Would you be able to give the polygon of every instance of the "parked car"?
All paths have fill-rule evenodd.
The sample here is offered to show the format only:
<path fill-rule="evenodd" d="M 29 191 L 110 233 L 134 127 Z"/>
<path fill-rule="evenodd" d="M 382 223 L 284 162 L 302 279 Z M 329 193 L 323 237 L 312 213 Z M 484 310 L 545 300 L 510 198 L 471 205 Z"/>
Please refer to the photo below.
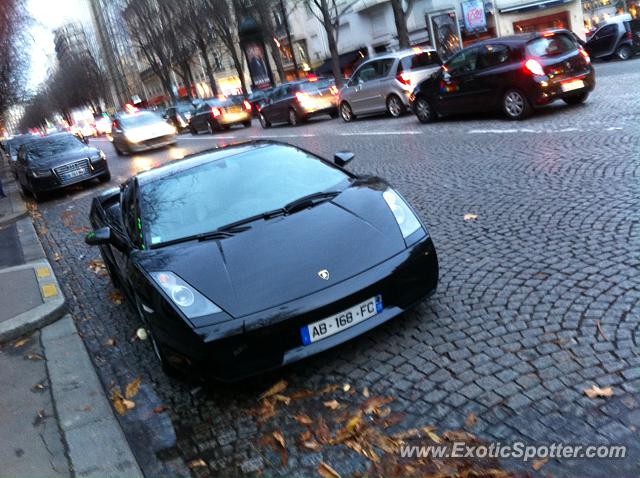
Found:
<path fill-rule="evenodd" d="M 214 149 L 137 174 L 119 188 L 108 191 L 93 200 L 90 217 L 94 231 L 87 234 L 86 243 L 99 246 L 108 271 L 143 319 L 158 358 L 167 372 L 192 371 L 222 380 L 234 380 L 297 361 L 352 339 L 404 312 L 436 290 L 439 263 L 431 236 L 409 204 L 385 181 L 376 177 L 359 177 L 342 168 L 354 157 L 349 152 L 336 153 L 333 164 L 306 151 L 281 143 L 258 141 Z"/>
<path fill-rule="evenodd" d="M 457 53 L 435 75 L 419 84 L 412 95 L 413 111 L 422 123 L 431 122 L 440 115 L 497 110 L 502 110 L 507 118 L 517 120 L 527 117 L 535 107 L 560 99 L 569 104 L 583 103 L 595 86 L 595 73 L 588 54 L 574 41 L 571 32 L 561 31 L 522 34 L 482 41 Z"/>
<path fill-rule="evenodd" d="M 147 111 L 142 111 L 138 110 L 130 113 L 120 113 L 115 116 L 112 126 L 112 140 L 115 151 L 119 155 L 129 154 L 139 152 L 155 149 L 175 144 L 177 140 L 177 131 L 175 127 L 169 124 L 158 114 Z"/>
<path fill-rule="evenodd" d="M 73 184 L 89 181 L 96 178 L 103 182 L 108 182 L 111 177 L 105 154 L 100 150 L 88 146 L 72 135 L 65 132 L 44 137 L 24 144 L 20 147 L 16 164 L 16 175 L 23 192 L 29 192 L 38 202 L 48 192 L 66 187 Z"/>
<path fill-rule="evenodd" d="M 384 54 L 368 60 L 361 64 L 353 74 L 339 93 L 340 114 L 343 120 L 347 122 L 351 121 L 360 115 L 378 114 L 386 112 L 393 117 L 400 117 L 410 106 L 409 97 L 417 84 L 438 71 L 442 62 L 436 51 L 431 49 L 416 48 L 397 52 Z"/>
<path fill-rule="evenodd" d="M 282 84 L 276 88 L 270 93 L 260 111 L 260 123 L 263 128 L 268 128 L 275 123 L 288 123 L 293 126 L 298 125 L 312 117 L 323 115 L 328 115 L 333 118 L 337 117 L 337 95 L 338 91 L 335 85 L 335 81 L 330 79 L 316 79 L 313 81 L 303 80 Z"/>
<path fill-rule="evenodd" d="M 24 134 L 22 135 L 17 135 L 10 139 L 6 140 L 3 144 L 3 154 L 8 162 L 11 171 L 16 175 L 16 165 L 19 147 L 40 138 L 40 135 Z"/>
<path fill-rule="evenodd" d="M 640 53 L 640 20 L 627 20 L 612 22 L 601 26 L 591 35 L 585 45 L 586 50 L 592 58 L 599 59 L 604 59 L 617 58 L 621 60 L 627 60 L 636 54 Z"/>
<path fill-rule="evenodd" d="M 179 131 L 182 131 L 188 128 L 189 122 L 195 111 L 195 107 L 190 103 L 179 103 L 167 108 L 163 116 L 165 119 Z"/>
<path fill-rule="evenodd" d="M 252 118 L 251 113 L 251 104 L 240 95 L 234 95 L 223 98 L 209 98 L 200 103 L 197 108 L 189 123 L 189 128 L 192 134 L 197 134 L 201 132 L 208 132 L 212 134 L 216 131 L 228 129 L 232 126 L 239 125 L 246 127 L 250 127 Z"/>

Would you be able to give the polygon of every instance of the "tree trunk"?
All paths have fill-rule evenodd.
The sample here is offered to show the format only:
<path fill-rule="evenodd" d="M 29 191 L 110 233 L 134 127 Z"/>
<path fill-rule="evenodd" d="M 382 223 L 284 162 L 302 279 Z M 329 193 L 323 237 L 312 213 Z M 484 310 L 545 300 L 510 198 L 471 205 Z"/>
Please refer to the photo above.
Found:
<path fill-rule="evenodd" d="M 286 78 L 282 61 L 282 59 L 279 48 L 278 48 L 273 39 L 273 37 L 267 39 L 270 46 L 271 54 L 274 60 L 280 81 L 282 83 L 286 82 Z"/>
<path fill-rule="evenodd" d="M 395 23 L 397 32 L 399 47 L 402 49 L 408 48 L 410 46 L 410 42 L 409 35 L 407 27 L 406 15 L 402 5 L 402 0 L 391 0 L 391 4 L 394 16 Z"/>
<path fill-rule="evenodd" d="M 241 83 L 242 93 L 246 95 L 247 91 L 245 79 L 241 61 L 235 48 L 236 47 L 231 47 L 230 51 L 235 68 Z"/>
<path fill-rule="evenodd" d="M 218 96 L 217 86 L 214 75 L 213 70 L 208 53 L 207 47 L 204 41 L 199 41 L 198 46 L 200 50 L 201 56 L 205 64 L 205 68 L 208 80 L 211 90 L 212 96 Z"/>
<path fill-rule="evenodd" d="M 326 32 L 331 59 L 332 69 L 335 79 L 336 85 L 338 89 L 343 85 L 343 78 L 340 66 L 340 62 L 338 49 L 335 32 L 327 0 L 321 0 L 321 10 L 323 21 L 323 26 Z"/>

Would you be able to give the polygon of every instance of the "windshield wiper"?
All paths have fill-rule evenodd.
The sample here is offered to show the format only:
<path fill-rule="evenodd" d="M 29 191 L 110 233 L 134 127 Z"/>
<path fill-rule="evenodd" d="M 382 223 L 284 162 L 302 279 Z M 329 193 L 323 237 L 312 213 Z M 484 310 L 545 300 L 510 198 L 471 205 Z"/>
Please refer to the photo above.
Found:
<path fill-rule="evenodd" d="M 298 210 L 308 208 L 335 198 L 342 191 L 326 191 L 324 192 L 319 192 L 307 195 L 297 199 L 289 203 L 282 208 L 287 215 Z"/>

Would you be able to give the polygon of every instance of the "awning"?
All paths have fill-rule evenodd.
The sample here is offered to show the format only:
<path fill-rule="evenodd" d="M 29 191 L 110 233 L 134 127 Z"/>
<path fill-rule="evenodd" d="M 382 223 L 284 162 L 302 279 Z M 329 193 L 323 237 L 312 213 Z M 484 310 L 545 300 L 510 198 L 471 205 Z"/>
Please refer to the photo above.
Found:
<path fill-rule="evenodd" d="M 367 54 L 366 48 L 362 48 L 351 52 L 344 53 L 339 56 L 340 65 L 340 69 L 343 70 L 366 58 Z M 333 59 L 329 58 L 317 68 L 314 69 L 316 74 L 330 74 L 333 72 L 332 67 L 332 60 Z"/>
<path fill-rule="evenodd" d="M 510 6 L 509 7 L 499 8 L 499 13 L 517 13 L 535 10 L 550 8 L 558 6 L 565 4 L 570 3 L 575 0 L 540 0 L 538 1 Z"/>

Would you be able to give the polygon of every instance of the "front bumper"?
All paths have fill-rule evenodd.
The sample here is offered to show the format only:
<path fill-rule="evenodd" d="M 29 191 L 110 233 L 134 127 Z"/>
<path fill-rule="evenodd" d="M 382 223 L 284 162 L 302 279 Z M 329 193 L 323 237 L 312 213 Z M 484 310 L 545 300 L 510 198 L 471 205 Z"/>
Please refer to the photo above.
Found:
<path fill-rule="evenodd" d="M 141 152 L 164 147 L 171 145 L 176 143 L 177 139 L 177 134 L 171 134 L 167 135 L 148 139 L 138 142 L 133 142 L 126 140 L 127 147 L 128 151 L 134 153 Z"/>
<path fill-rule="evenodd" d="M 198 328 L 190 331 L 164 333 L 160 330 L 154 331 L 166 354 L 173 357 L 172 363 L 189 364 L 191 373 L 224 381 L 234 381 L 291 363 L 321 352 L 354 338 L 399 315 L 435 291 L 438 278 L 438 262 L 436 252 L 431 238 L 427 236 L 414 245 L 382 263 L 358 275 L 333 286 L 281 306 L 220 324 Z M 303 345 L 300 330 L 302 326 L 335 314 L 378 294 L 382 296 L 384 311 L 347 329 L 307 346 Z"/>
<path fill-rule="evenodd" d="M 547 77 L 540 77 L 536 79 L 530 89 L 530 97 L 534 105 L 544 105 L 552 102 L 556 100 L 581 94 L 591 92 L 595 87 L 595 72 L 591 66 L 588 71 L 574 76 L 557 79 L 550 79 Z M 582 80 L 584 84 L 583 88 L 563 92 L 562 85 L 576 80 Z"/>
<path fill-rule="evenodd" d="M 72 185 L 92 180 L 97 178 L 109 172 L 107 162 L 104 160 L 92 165 L 86 174 L 70 179 L 65 180 L 61 176 L 54 172 L 51 176 L 40 177 L 29 176 L 29 187 L 35 192 L 47 192 L 63 188 Z"/>

